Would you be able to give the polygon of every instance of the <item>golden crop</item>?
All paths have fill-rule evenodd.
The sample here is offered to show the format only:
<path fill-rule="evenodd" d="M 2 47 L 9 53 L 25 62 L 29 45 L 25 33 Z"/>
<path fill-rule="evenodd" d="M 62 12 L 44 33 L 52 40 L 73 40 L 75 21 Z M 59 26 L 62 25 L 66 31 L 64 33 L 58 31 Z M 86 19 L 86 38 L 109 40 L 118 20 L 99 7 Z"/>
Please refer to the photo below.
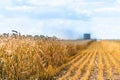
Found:
<path fill-rule="evenodd" d="M 67 72 L 63 74 L 63 75 L 58 78 L 58 80 L 119 80 L 120 78 L 120 50 L 119 52 L 120 48 L 120 43 L 117 41 L 101 41 L 97 42 L 93 42 L 90 46 L 85 49 L 83 54 L 80 55 L 79 56 L 83 55 L 82 56 L 82 57 L 76 61 L 75 60 L 66 71 Z"/>
<path fill-rule="evenodd" d="M 79 51 L 81 55 L 81 53 L 78 48 L 79 45 L 80 47 L 79 43 L 77 44 L 73 42 L 59 40 L 49 39 L 41 39 L 25 38 L 4 37 L 0 37 L 0 79 L 3 80 L 45 80 L 54 79 L 55 74 L 56 75 L 67 66 L 71 65 L 72 61 L 78 60 L 79 57 L 77 53 Z"/>
<path fill-rule="evenodd" d="M 14 38 L 15 37 L 0 37 L 0 80 L 119 80 L 120 78 L 120 45 L 119 41 L 106 41 L 92 42 L 92 43 L 88 45 L 89 41 L 83 44 L 82 45 L 80 41 L 69 41 L 61 40 L 47 39 L 41 38 L 37 39 L 26 37 L 22 38 L 18 37 Z"/>

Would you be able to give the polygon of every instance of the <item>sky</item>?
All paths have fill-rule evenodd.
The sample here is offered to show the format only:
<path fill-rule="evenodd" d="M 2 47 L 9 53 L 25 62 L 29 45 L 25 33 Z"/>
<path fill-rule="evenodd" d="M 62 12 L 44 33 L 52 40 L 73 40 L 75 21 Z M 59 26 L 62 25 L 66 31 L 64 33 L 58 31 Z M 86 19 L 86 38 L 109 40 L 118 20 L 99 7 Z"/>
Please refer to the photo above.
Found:
<path fill-rule="evenodd" d="M 5 33 L 5 32 L 10 34 L 11 30 L 16 30 L 23 34 L 39 35 L 56 36 L 60 38 L 67 39 L 75 39 L 82 38 L 84 33 L 91 33 L 92 37 L 92 38 L 103 39 L 120 39 L 120 0 L 0 0 L 0 34 Z"/>

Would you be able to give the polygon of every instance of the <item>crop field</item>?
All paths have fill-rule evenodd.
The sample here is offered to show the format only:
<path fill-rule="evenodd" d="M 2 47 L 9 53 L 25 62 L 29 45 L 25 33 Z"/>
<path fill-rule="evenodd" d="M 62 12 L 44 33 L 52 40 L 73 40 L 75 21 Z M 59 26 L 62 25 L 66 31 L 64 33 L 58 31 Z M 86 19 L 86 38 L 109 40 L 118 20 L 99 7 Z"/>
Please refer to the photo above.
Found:
<path fill-rule="evenodd" d="M 78 51 L 82 51 L 83 49 L 87 48 L 88 42 L 90 45 L 91 41 L 78 41 L 76 45 L 76 41 L 65 41 L 46 37 L 42 38 L 40 38 L 21 36 L 16 35 L 10 36 L 6 35 L 8 36 L 3 35 L 5 36 L 0 36 L 0 80 L 46 80 L 57 79 L 58 73 L 62 70 L 67 66 L 71 64 L 67 62 L 71 62 L 75 58 L 81 53 L 78 54 Z"/>
<path fill-rule="evenodd" d="M 119 41 L 71 41 L 57 40 L 53 39 L 37 38 L 21 37 L 17 36 L 19 37 L 0 37 L 0 80 L 120 80 L 120 45 Z"/>
<path fill-rule="evenodd" d="M 120 44 L 119 42 L 111 41 L 98 41 L 100 42 L 95 42 L 91 44 L 88 48 L 81 52 L 81 54 L 72 60 L 71 61 L 71 65 L 69 65 L 67 69 L 63 71 L 62 70 L 63 74 L 59 75 L 59 76 L 58 80 L 120 80 Z"/>

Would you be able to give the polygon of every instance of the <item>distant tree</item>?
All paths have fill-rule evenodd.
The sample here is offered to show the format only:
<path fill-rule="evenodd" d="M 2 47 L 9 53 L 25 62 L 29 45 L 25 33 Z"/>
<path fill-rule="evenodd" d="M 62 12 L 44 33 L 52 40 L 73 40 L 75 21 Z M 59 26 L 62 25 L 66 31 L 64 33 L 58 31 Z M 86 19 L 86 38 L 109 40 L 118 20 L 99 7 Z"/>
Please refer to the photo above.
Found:
<path fill-rule="evenodd" d="M 45 38 L 45 36 L 44 35 L 40 35 L 40 38 Z"/>
<path fill-rule="evenodd" d="M 53 36 L 53 39 L 55 40 L 59 39 L 55 36 Z"/>
<path fill-rule="evenodd" d="M 39 35 L 35 35 L 34 37 L 35 39 L 39 39 L 40 36 Z"/>
<path fill-rule="evenodd" d="M 34 36 L 30 35 L 25 36 L 31 38 Z"/>
<path fill-rule="evenodd" d="M 18 34 L 18 31 L 14 30 L 12 30 L 12 32 Z"/>
<path fill-rule="evenodd" d="M 3 33 L 4 38 L 5 37 L 9 37 L 9 33 Z"/>
<path fill-rule="evenodd" d="M 18 31 L 14 30 L 12 30 L 12 37 L 14 38 L 18 38 L 20 34 Z"/>

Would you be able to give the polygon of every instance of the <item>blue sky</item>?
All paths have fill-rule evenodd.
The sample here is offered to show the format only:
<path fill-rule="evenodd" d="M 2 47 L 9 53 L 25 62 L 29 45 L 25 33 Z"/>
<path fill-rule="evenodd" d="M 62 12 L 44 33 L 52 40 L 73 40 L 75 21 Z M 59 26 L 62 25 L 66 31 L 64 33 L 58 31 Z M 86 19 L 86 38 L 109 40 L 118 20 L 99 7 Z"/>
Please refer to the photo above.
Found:
<path fill-rule="evenodd" d="M 11 30 L 16 30 L 22 33 L 23 34 L 30 34 L 34 35 L 36 34 L 40 35 L 41 34 L 51 36 L 56 36 L 62 38 L 68 39 L 72 39 L 81 38 L 83 33 L 91 33 L 93 38 L 106 39 L 120 39 L 120 0 L 0 0 L 0 33 L 9 32 L 11 32 Z"/>

